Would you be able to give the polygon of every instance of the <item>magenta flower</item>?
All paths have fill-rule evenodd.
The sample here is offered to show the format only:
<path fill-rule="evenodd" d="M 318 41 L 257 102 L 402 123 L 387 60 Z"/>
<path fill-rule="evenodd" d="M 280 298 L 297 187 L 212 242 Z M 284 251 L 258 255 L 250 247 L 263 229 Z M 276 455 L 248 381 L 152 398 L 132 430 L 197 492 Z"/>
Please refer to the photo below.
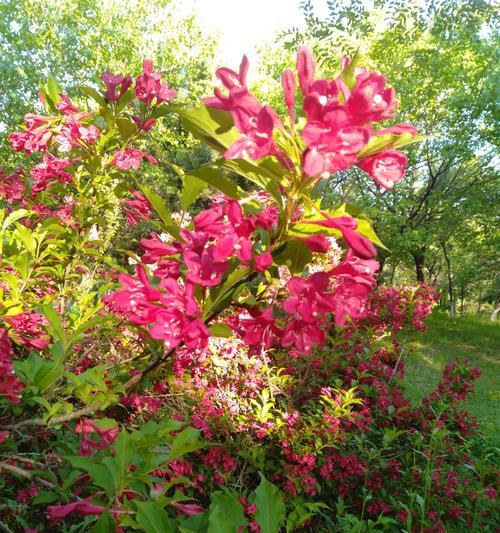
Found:
<path fill-rule="evenodd" d="M 20 401 L 19 394 L 24 387 L 23 383 L 17 379 L 14 373 L 12 362 L 13 352 L 8 333 L 6 329 L 0 329 L 0 396 L 6 399 L 12 403 L 19 403 Z M 4 440 L 8 437 L 8 432 L 0 432 L 0 444 L 2 441 L 2 434 Z"/>
<path fill-rule="evenodd" d="M 303 94 L 306 97 L 309 92 L 309 90 L 314 81 L 314 76 L 316 64 L 315 61 L 314 56 L 310 48 L 303 46 L 299 46 L 297 53 L 297 58 L 296 65 L 300 87 Z"/>
<path fill-rule="evenodd" d="M 71 174 L 65 170 L 70 165 L 76 160 L 72 159 L 62 159 L 51 155 L 51 154 L 47 152 L 43 154 L 42 161 L 33 167 L 31 174 L 34 180 L 32 190 L 35 194 L 46 189 L 50 186 L 58 182 L 65 184 L 71 183 L 73 178 Z"/>
<path fill-rule="evenodd" d="M 277 149 L 273 137 L 273 133 L 276 121 L 276 116 L 271 107 L 267 106 L 261 109 L 257 116 L 249 116 L 245 110 L 236 109 L 233 114 L 237 127 L 242 134 L 224 154 L 225 159 L 245 158 L 258 159 L 270 155 L 277 155 Z"/>
<path fill-rule="evenodd" d="M 112 163 L 115 167 L 121 170 L 135 169 L 139 168 L 143 159 L 145 159 L 153 164 L 157 164 L 157 160 L 153 157 L 139 150 L 130 147 L 126 147 L 122 152 L 119 148 L 115 153 Z"/>
<path fill-rule="evenodd" d="M 281 331 L 277 325 L 273 315 L 273 308 L 272 306 L 262 311 L 255 308 L 248 309 L 252 318 L 242 320 L 241 324 L 243 327 L 242 335 L 246 344 L 253 347 L 266 350 L 271 348 L 281 336 Z"/>
<path fill-rule="evenodd" d="M 135 92 L 138 100 L 148 105 L 156 104 L 160 104 L 164 102 L 168 102 L 174 99 L 176 95 L 176 90 L 168 87 L 167 82 L 161 81 L 163 76 L 161 72 L 153 72 L 153 64 L 151 59 L 145 59 L 143 65 L 143 73 L 136 78 L 136 83 Z"/>
<path fill-rule="evenodd" d="M 187 516 L 192 516 L 203 513 L 206 510 L 198 504 L 186 504 L 178 502 L 172 502 L 171 505 L 177 509 L 183 514 Z"/>
<path fill-rule="evenodd" d="M 254 269 L 259 272 L 265 272 L 273 263 L 273 259 L 271 253 L 265 252 L 261 254 L 254 257 Z"/>
<path fill-rule="evenodd" d="M 324 212 L 325 220 L 314 221 L 310 221 L 311 224 L 338 229 L 342 233 L 342 237 L 355 255 L 363 259 L 373 259 L 377 254 L 376 249 L 369 239 L 354 231 L 357 228 L 358 224 L 354 218 L 346 216 L 340 217 L 330 217 Z"/>
<path fill-rule="evenodd" d="M 392 189 L 396 183 L 402 180 L 405 174 L 405 169 L 407 162 L 407 157 L 397 149 L 391 149 L 379 153 L 371 157 L 363 159 L 357 164 L 361 169 L 368 173 L 373 180 L 379 185 L 387 189 Z"/>
<path fill-rule="evenodd" d="M 124 210 L 128 223 L 133 226 L 137 224 L 140 219 L 150 219 L 152 214 L 152 208 L 148 199 L 139 191 L 132 192 L 133 199 L 129 199 L 123 200 L 123 204 L 126 206 Z"/>
<path fill-rule="evenodd" d="M 310 354 L 314 346 L 318 346 L 323 344 L 326 338 L 325 332 L 323 330 L 317 323 L 308 323 L 301 320 L 292 320 L 284 329 L 281 339 L 281 343 L 283 347 L 293 346 L 299 353 L 306 355 Z"/>
<path fill-rule="evenodd" d="M 298 277 L 292 277 L 286 287 L 291 295 L 283 302 L 282 307 L 286 312 L 307 323 L 316 323 L 321 319 L 323 315 L 333 310 L 331 299 L 331 294 L 328 290 L 330 280 L 328 274 L 322 272 L 318 272 L 305 279 Z"/>
<path fill-rule="evenodd" d="M 4 316 L 3 320 L 12 327 L 11 335 L 15 340 L 31 349 L 44 350 L 51 341 L 47 336 L 43 327 L 47 325 L 47 321 L 45 317 L 39 313 L 32 311 L 30 312 L 24 312 L 14 315 Z"/>
<path fill-rule="evenodd" d="M 47 509 L 47 517 L 54 522 L 58 522 L 62 520 L 70 514 L 75 512 L 84 515 L 101 515 L 106 510 L 103 506 L 94 504 L 88 501 L 83 500 L 58 506 L 49 506 Z"/>
<path fill-rule="evenodd" d="M 394 112 L 397 107 L 398 103 L 395 97 L 395 92 L 394 88 L 386 88 L 386 78 L 378 73 L 373 71 L 360 74 L 356 78 L 356 83 L 350 95 L 346 105 L 353 122 L 353 124 L 364 125 L 369 122 L 376 122 L 392 118 Z"/>
<path fill-rule="evenodd" d="M 111 102 L 117 102 L 126 92 L 132 83 L 132 78 L 129 76 L 124 76 L 121 74 L 114 75 L 110 72 L 106 71 L 101 77 L 102 82 L 106 85 L 105 98 Z"/>
<path fill-rule="evenodd" d="M 296 82 L 294 74 L 292 70 L 287 69 L 283 72 L 281 80 L 286 105 L 289 113 L 290 124 L 293 128 L 295 121 L 294 108 L 295 98 Z"/>

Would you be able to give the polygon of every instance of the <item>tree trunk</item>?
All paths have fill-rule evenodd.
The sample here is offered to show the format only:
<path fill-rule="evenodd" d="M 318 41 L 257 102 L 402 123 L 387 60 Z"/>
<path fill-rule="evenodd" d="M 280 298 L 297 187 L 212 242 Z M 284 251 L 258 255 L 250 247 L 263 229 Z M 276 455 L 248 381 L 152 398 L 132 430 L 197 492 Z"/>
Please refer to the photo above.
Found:
<path fill-rule="evenodd" d="M 462 316 L 464 313 L 464 283 L 461 283 L 461 287 L 460 300 L 461 298 L 460 307 L 460 312 Z"/>
<path fill-rule="evenodd" d="M 455 301 L 453 280 L 451 268 L 451 262 L 447 250 L 445 242 L 441 241 L 440 243 L 443 251 L 443 253 L 447 268 L 448 288 L 450 317 L 453 319 L 455 318 Z"/>
<path fill-rule="evenodd" d="M 422 250 L 411 253 L 415 263 L 415 269 L 417 282 L 421 283 L 425 283 L 424 266 L 424 254 Z"/>

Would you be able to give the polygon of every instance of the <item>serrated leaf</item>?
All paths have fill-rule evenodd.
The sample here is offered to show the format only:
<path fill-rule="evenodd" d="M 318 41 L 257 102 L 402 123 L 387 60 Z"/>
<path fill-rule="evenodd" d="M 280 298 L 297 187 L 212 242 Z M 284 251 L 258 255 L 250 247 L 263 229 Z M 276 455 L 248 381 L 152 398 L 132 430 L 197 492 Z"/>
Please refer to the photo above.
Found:
<path fill-rule="evenodd" d="M 212 494 L 212 499 L 208 513 L 208 520 L 209 524 L 207 533 L 238 533 L 241 528 L 246 526 L 247 522 L 244 515 L 242 506 L 234 495 L 217 492 Z"/>
<path fill-rule="evenodd" d="M 199 440 L 200 430 L 191 427 L 187 427 L 178 434 L 174 439 L 171 445 L 169 453 L 169 460 L 177 458 L 185 454 L 205 446 L 203 442 Z"/>
<path fill-rule="evenodd" d="M 205 189 L 207 185 L 204 181 L 192 175 L 185 175 L 183 179 L 183 187 L 181 195 L 181 205 L 183 210 L 186 211 L 198 198 L 201 191 Z"/>
<path fill-rule="evenodd" d="M 174 527 L 165 510 L 156 502 L 144 502 L 136 501 L 136 505 L 138 509 L 136 516 L 136 520 L 142 527 L 146 533 L 174 533 L 175 531 Z"/>

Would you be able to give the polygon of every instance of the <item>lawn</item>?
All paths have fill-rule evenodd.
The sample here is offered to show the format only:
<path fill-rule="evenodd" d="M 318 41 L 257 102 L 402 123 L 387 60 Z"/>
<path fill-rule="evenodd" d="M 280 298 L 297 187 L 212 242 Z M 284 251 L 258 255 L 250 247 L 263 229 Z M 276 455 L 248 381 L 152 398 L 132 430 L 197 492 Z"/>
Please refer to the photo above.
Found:
<path fill-rule="evenodd" d="M 482 369 L 482 375 L 476 382 L 476 393 L 464 403 L 467 410 L 478 419 L 485 434 L 492 440 L 492 444 L 500 442 L 500 324 L 484 318 L 465 316 L 452 320 L 446 314 L 435 312 L 427 320 L 428 328 L 425 332 L 413 334 L 405 347 L 407 394 L 415 403 L 434 388 L 440 379 L 445 364 L 457 358 L 460 360 L 467 359 Z"/>

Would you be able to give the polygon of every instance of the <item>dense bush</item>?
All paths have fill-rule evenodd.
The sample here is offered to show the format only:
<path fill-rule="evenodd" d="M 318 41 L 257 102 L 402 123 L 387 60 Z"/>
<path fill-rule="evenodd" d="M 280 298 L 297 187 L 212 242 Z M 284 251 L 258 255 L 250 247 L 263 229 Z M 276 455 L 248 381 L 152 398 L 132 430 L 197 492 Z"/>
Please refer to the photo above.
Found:
<path fill-rule="evenodd" d="M 194 110 L 172 102 L 176 94 L 147 60 L 139 77 L 103 74 L 104 91 L 83 87 L 78 108 L 51 77 L 40 94 L 48 115 L 26 115 L 24 129 L 9 136 L 12 148 L 35 156 L 30 170 L 2 174 L 0 345 L 0 514 L 5 531 L 95 531 L 273 532 L 312 528 L 327 531 L 460 531 L 495 526 L 494 458 L 480 442 L 475 422 L 456 404 L 470 392 L 478 370 L 451 364 L 435 392 L 413 408 L 402 390 L 404 334 L 421 327 L 438 295 L 429 287 L 376 288 L 376 246 L 382 246 L 364 214 L 347 203 L 334 209 L 321 205 L 321 190 L 330 175 L 356 164 L 387 190 L 403 178 L 406 159 L 397 147 L 420 140 L 413 126 L 399 124 L 375 130 L 376 123 L 392 118 L 396 106 L 395 93 L 377 72 L 369 72 L 344 58 L 340 75 L 335 80 L 315 79 L 315 62 L 309 49 L 299 48 L 297 66 L 303 113 L 296 106 L 296 75 L 288 69 L 281 78 L 289 117 L 282 118 L 248 91 L 245 81 L 248 63 L 245 57 L 238 73 L 222 67 L 216 74 L 225 87 Z M 143 167 L 157 162 L 147 152 L 147 134 L 167 113 L 176 115 L 185 129 L 224 156 L 184 176 L 179 212 L 172 213 L 158 194 L 140 181 Z M 152 232 L 138 243 L 144 252 L 115 250 L 112 239 L 124 217 L 130 225 L 144 219 Z M 218 189 L 204 209 L 189 210 L 207 187 Z"/>

